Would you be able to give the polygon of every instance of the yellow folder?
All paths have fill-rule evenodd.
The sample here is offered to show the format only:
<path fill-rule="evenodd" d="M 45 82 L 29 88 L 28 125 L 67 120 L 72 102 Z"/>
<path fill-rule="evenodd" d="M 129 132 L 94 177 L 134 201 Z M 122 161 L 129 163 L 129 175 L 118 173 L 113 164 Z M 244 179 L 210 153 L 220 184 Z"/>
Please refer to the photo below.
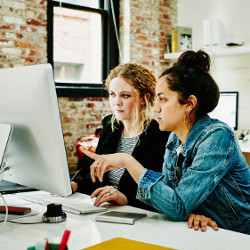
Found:
<path fill-rule="evenodd" d="M 176 249 L 161 246 L 150 244 L 132 240 L 119 237 L 117 238 L 111 239 L 90 247 L 85 248 L 83 249 L 96 250 L 119 250 L 123 250 L 127 249 L 132 250 L 134 249 L 139 250 L 174 250 Z"/>

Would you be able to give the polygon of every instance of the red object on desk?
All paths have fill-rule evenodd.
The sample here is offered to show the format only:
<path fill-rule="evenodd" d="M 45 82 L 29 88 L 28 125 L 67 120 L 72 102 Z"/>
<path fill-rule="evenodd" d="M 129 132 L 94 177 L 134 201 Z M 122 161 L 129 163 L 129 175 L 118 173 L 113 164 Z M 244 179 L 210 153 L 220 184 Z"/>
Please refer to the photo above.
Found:
<path fill-rule="evenodd" d="M 71 231 L 67 230 L 65 230 L 60 244 L 58 248 L 58 250 L 65 250 L 66 248 L 69 237 Z"/>
<path fill-rule="evenodd" d="M 45 249 L 46 250 L 50 250 L 49 241 L 48 243 L 48 238 L 44 239 L 46 240 Z"/>

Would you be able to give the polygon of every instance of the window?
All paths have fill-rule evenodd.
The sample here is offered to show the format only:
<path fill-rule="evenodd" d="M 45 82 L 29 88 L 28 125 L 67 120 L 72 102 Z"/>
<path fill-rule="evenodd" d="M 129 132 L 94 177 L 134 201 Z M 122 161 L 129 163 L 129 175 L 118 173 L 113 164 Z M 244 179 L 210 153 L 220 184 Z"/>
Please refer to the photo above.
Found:
<path fill-rule="evenodd" d="M 54 71 L 54 77 L 58 96 L 104 96 L 105 92 L 102 87 L 103 82 L 111 69 L 115 67 L 118 63 L 118 48 L 115 35 L 115 27 L 113 21 L 112 8 L 110 4 L 114 4 L 114 8 L 116 23 L 116 27 L 119 17 L 119 1 L 99 0 L 94 0 L 90 1 L 84 0 L 65 0 L 59 1 L 53 0 L 49 0 L 47 9 L 48 11 L 48 62 L 52 64 Z"/>

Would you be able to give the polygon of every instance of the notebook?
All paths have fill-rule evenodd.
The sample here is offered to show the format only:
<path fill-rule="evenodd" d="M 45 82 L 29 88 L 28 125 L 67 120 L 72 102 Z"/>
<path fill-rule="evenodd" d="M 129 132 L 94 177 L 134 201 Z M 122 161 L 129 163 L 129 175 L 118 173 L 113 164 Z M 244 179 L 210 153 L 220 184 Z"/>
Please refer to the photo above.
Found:
<path fill-rule="evenodd" d="M 119 237 L 118 237 L 98 244 L 90 247 L 85 248 L 83 249 L 96 250 L 101 250 L 106 249 L 111 250 L 115 249 L 116 250 L 127 250 L 127 249 L 131 250 L 135 249 L 136 250 L 140 249 L 147 250 L 174 250 L 176 249 L 160 246 L 156 245 L 142 242 L 132 240 Z"/>
<path fill-rule="evenodd" d="M 147 216 L 147 214 L 141 213 L 121 212 L 117 211 L 109 211 L 95 216 L 95 220 L 99 222 L 108 222 L 119 223 L 130 224 L 134 224 L 135 220 L 142 218 Z"/>

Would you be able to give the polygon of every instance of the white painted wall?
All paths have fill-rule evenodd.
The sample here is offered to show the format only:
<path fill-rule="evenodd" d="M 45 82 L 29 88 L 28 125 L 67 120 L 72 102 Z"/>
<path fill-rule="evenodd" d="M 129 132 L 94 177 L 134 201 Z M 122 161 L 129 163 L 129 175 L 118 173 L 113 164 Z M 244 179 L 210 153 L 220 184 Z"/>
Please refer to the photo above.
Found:
<path fill-rule="evenodd" d="M 250 129 L 250 54 L 246 55 L 238 55 L 232 56 L 216 57 L 212 66 L 211 72 L 221 91 L 239 91 L 238 122 L 238 131 L 241 131 L 243 129 Z"/>
<path fill-rule="evenodd" d="M 233 42 L 246 42 L 250 43 L 250 0 L 178 0 L 178 20 L 177 24 L 180 26 L 187 26 L 193 28 L 193 48 L 198 49 L 202 48 L 203 44 L 203 20 L 208 19 L 220 18 L 224 25 L 227 30 L 232 37 Z"/>
<path fill-rule="evenodd" d="M 193 49 L 196 50 L 203 48 L 203 19 L 209 19 L 220 18 L 228 32 L 232 37 L 233 42 L 237 42 L 239 43 L 244 42 L 250 44 L 250 0 L 178 0 L 178 25 L 192 27 L 193 31 Z M 211 71 L 214 78 L 219 86 L 221 91 L 239 91 L 239 127 L 238 131 L 250 128 L 250 54 L 246 55 L 236 55 L 211 58 L 213 62 Z"/>

